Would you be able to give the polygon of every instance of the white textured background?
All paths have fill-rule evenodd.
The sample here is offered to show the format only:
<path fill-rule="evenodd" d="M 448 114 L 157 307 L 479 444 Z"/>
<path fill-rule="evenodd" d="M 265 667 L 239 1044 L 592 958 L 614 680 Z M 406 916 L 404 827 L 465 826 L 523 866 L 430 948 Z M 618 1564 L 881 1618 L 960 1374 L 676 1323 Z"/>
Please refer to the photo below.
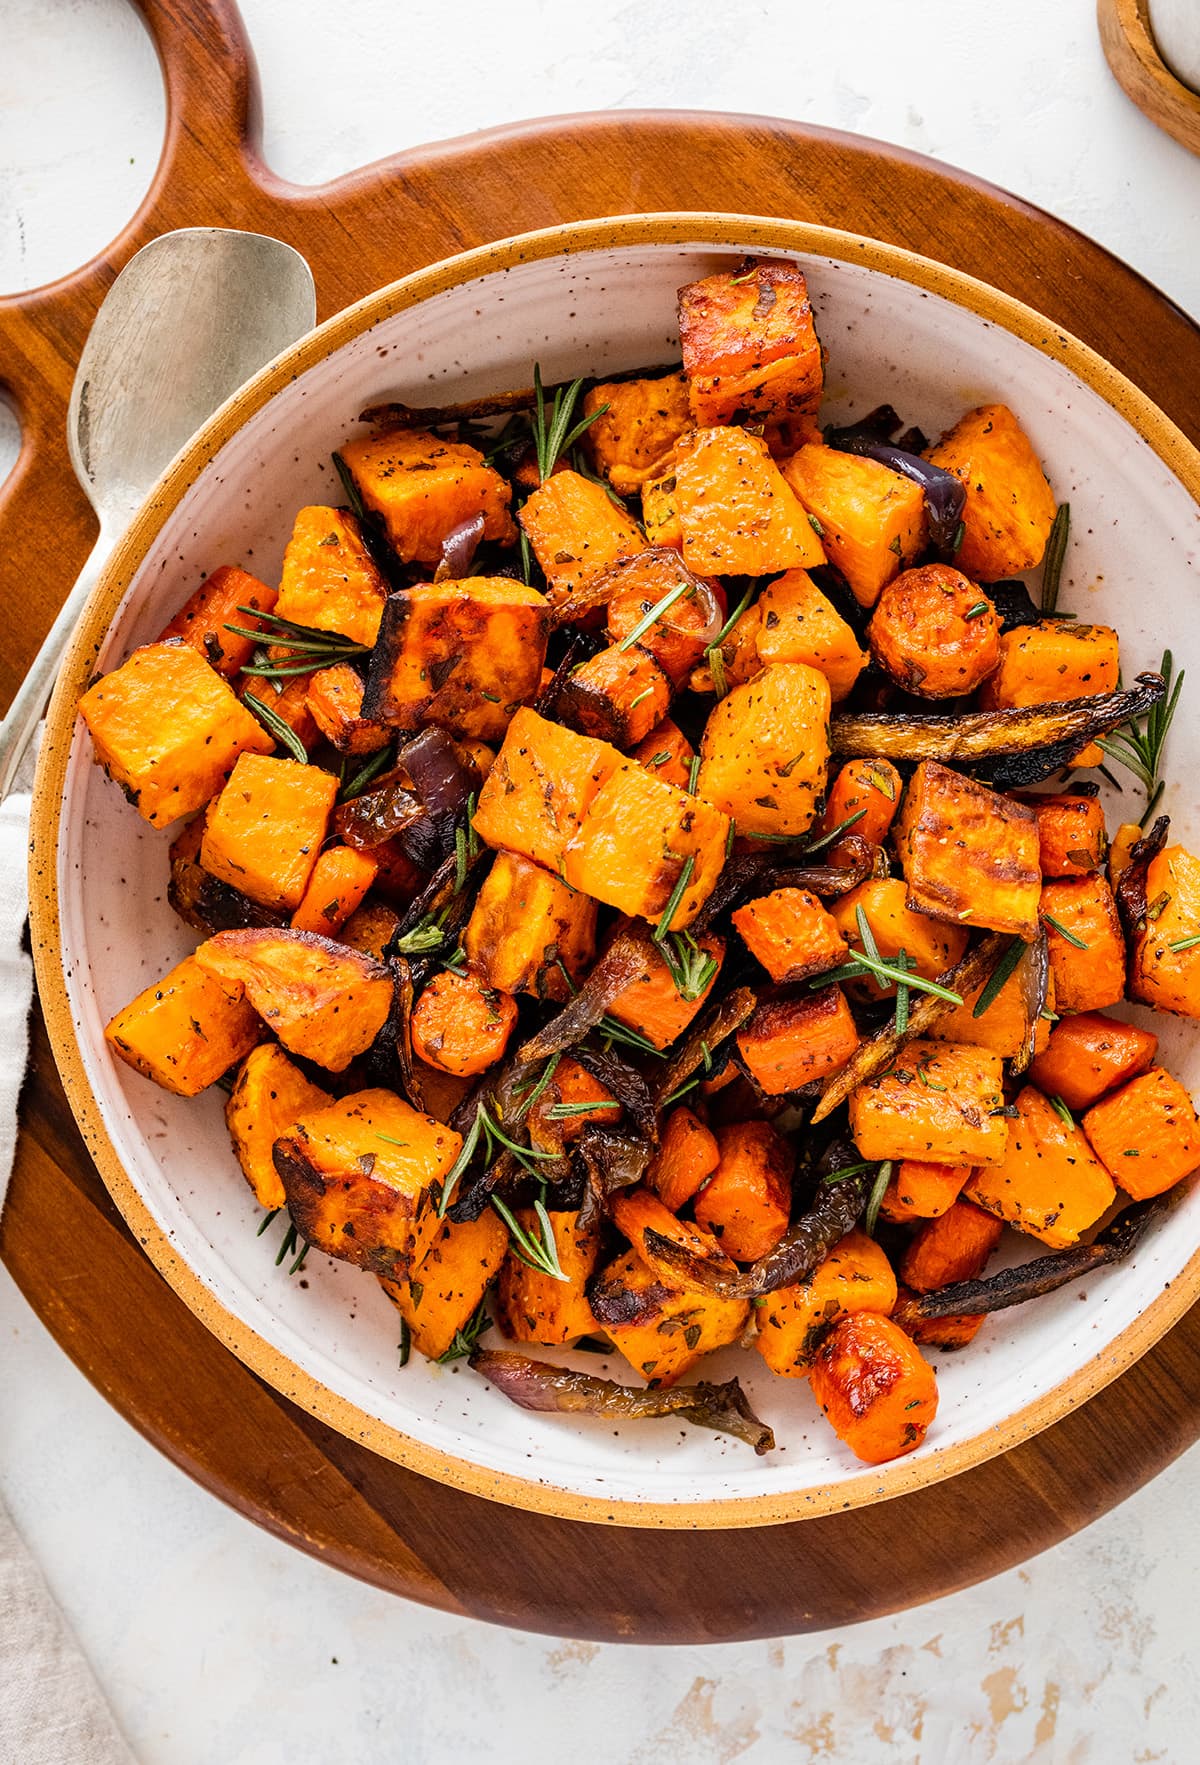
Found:
<path fill-rule="evenodd" d="M 1200 1577 L 1196 1452 L 1080 1538 L 985 1586 L 891 1620 L 780 1643 L 660 1650 L 546 1641 L 431 1614 L 359 1586 L 267 1537 L 190 1484 L 107 1408 L 61 1355 L 0 1270 L 0 1484 L 145 1765 L 332 1765 L 369 1758 L 425 1765 L 483 1756 L 504 1765 L 566 1754 L 589 1765 L 759 1765 L 768 1761 L 919 1765 L 1189 1765 L 1199 1756 L 1195 1585 Z M 315 182 L 402 147 L 526 116 L 608 106 L 696 107 L 783 114 L 886 138 L 989 177 L 1090 232 L 1200 316 L 1200 164 L 1142 119 L 1109 79 L 1088 0 L 711 0 L 510 0 L 503 7 L 474 0 L 242 0 L 263 78 L 267 159 L 285 177 Z M 155 58 L 126 0 L 0 0 L 0 290 L 31 287 L 68 271 L 108 241 L 136 205 L 154 169 L 163 111 Z M 16 429 L 0 408 L 0 473 L 13 459 Z"/>

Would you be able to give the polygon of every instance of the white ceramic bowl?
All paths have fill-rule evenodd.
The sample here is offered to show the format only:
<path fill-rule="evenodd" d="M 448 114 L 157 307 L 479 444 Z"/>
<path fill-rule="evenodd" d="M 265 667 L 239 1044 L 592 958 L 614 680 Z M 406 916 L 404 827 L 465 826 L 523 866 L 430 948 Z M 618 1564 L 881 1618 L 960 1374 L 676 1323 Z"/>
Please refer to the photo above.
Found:
<path fill-rule="evenodd" d="M 392 396 L 422 406 L 528 384 L 535 358 L 548 381 L 666 361 L 677 355 L 675 290 L 750 250 L 794 255 L 804 266 L 829 360 L 826 418 L 847 419 L 885 400 L 933 435 L 976 403 L 1000 399 L 1013 405 L 1075 519 L 1061 605 L 1120 628 L 1127 675 L 1157 662 L 1166 640 L 1200 686 L 1200 627 L 1184 613 L 1195 605 L 1200 534 L 1200 458 L 1163 415 L 1098 357 L 1019 304 L 966 277 L 893 248 L 803 224 L 725 216 L 636 217 L 570 226 L 474 252 L 405 279 L 334 318 L 259 376 L 215 417 L 159 484 L 94 594 L 56 692 L 38 777 L 32 880 L 34 941 L 42 996 L 69 1097 L 110 1191 L 158 1267 L 212 1330 L 268 1382 L 340 1429 L 404 1464 L 496 1499 L 579 1518 L 658 1526 L 728 1526 L 799 1517 L 870 1501 L 950 1475 L 1022 1439 L 1081 1402 L 1147 1349 L 1191 1303 L 1200 1285 L 1200 1194 L 1189 1193 L 1127 1264 L 992 1320 L 967 1353 L 937 1356 L 941 1409 L 922 1449 L 883 1468 L 864 1471 L 817 1416 L 806 1382 L 774 1378 L 753 1354 L 724 1350 L 712 1373 L 739 1373 L 780 1444 L 761 1460 L 739 1443 L 667 1421 L 627 1424 L 536 1417 L 516 1408 L 462 1365 L 397 1364 L 397 1316 L 370 1276 L 316 1255 L 291 1279 L 273 1263 L 278 1230 L 257 1238 L 258 1212 L 229 1148 L 218 1090 L 191 1102 L 173 1098 L 109 1057 L 101 1033 L 107 1017 L 196 943 L 166 905 L 167 839 L 146 826 L 96 768 L 73 708 L 88 677 L 154 637 L 206 570 L 230 560 L 274 580 L 297 507 L 341 498 L 329 457 L 366 405 Z M 1190 782 L 1200 775 L 1200 726 L 1185 702 L 1171 741 L 1167 806 L 1183 839 L 1200 835 Z M 1200 1059 L 1189 1023 L 1159 1020 L 1165 1061 L 1196 1088 Z M 623 1377 L 621 1363 L 580 1356 L 588 1370 Z M 1037 1248 L 1015 1241 L 1014 1261 Z"/>

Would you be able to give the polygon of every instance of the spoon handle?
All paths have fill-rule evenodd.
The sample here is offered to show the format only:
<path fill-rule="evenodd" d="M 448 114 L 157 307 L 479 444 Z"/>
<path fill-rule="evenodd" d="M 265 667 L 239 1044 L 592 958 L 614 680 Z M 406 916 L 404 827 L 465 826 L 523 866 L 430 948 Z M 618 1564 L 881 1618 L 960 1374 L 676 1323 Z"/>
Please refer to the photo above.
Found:
<path fill-rule="evenodd" d="M 18 689 L 7 714 L 0 723 L 0 802 L 11 794 L 19 768 L 46 708 L 61 662 L 82 610 L 112 550 L 112 536 L 102 527 L 94 546 L 71 590 L 61 607 L 33 663 Z"/>

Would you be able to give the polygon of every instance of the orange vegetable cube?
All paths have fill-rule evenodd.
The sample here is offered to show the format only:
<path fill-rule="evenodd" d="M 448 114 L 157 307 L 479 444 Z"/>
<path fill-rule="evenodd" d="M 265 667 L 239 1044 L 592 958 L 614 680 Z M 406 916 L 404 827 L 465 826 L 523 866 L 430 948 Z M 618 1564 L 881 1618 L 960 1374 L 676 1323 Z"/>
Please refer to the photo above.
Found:
<path fill-rule="evenodd" d="M 823 364 L 804 275 L 797 265 L 779 260 L 764 259 L 748 263 L 736 273 L 721 272 L 685 286 L 679 292 L 679 327 L 684 370 L 689 383 L 692 414 L 698 425 L 764 420 L 810 422 L 817 415 L 823 388 Z"/>
<path fill-rule="evenodd" d="M 680 525 L 684 564 L 703 575 L 760 574 L 825 563 L 825 554 L 808 517 L 760 438 L 738 427 L 697 429 L 677 444 L 674 468 L 673 508 Z"/>
<path fill-rule="evenodd" d="M 300 905 L 320 853 L 338 791 L 338 779 L 319 768 L 253 754 L 242 754 L 224 788 L 208 813 L 201 850 L 202 867 L 261 904 L 291 912 Z"/>
<path fill-rule="evenodd" d="M 278 681 L 266 677 L 246 676 L 239 688 L 241 700 L 253 712 L 256 705 L 265 705 L 273 717 L 282 720 L 292 731 L 307 752 L 311 752 L 318 739 L 319 731 L 307 703 L 307 694 L 310 677 L 297 676 Z"/>
<path fill-rule="evenodd" d="M 934 761 L 922 761 L 909 782 L 896 825 L 896 842 L 911 906 L 935 918 L 1017 934 L 1029 942 L 1037 935 L 1041 880 L 1036 819 L 1030 809 Z"/>
<path fill-rule="evenodd" d="M 676 510 L 677 481 L 673 454 L 658 475 L 646 481 L 642 488 L 642 524 L 648 546 L 680 551 L 683 541 L 682 525 Z"/>
<path fill-rule="evenodd" d="M 655 944 L 648 937 L 644 939 L 645 963 L 641 973 L 610 1002 L 608 1014 L 651 1041 L 657 1048 L 664 1049 L 678 1038 L 703 1008 L 716 982 L 725 953 L 724 941 L 713 933 L 698 939 L 699 949 L 716 963 L 716 967 L 706 986 L 695 1000 L 685 1000 L 677 988 L 670 969 Z"/>
<path fill-rule="evenodd" d="M 956 557 L 957 565 L 972 578 L 988 583 L 1029 570 L 1041 562 L 1056 512 L 1055 498 L 1029 441 L 1010 409 L 1002 404 L 990 404 L 970 411 L 927 453 L 931 462 L 957 475 L 968 491 L 963 514 L 964 536 Z"/>
<path fill-rule="evenodd" d="M 372 900 L 357 908 L 341 928 L 337 940 L 379 961 L 400 924 L 400 915 L 385 902 Z"/>
<path fill-rule="evenodd" d="M 203 582 L 159 636 L 160 643 L 177 637 L 198 651 L 210 665 L 227 679 L 235 677 L 250 659 L 257 640 L 238 636 L 226 629 L 229 623 L 255 632 L 265 629 L 244 607 L 268 613 L 276 606 L 276 591 L 239 567 L 225 565 L 218 568 Z"/>
<path fill-rule="evenodd" d="M 729 821 L 721 809 L 664 782 L 633 761 L 627 759 L 609 774 L 591 800 L 566 850 L 562 874 L 570 885 L 623 912 L 656 921 L 666 912 L 682 877 L 687 879 L 668 929 L 682 929 L 690 924 L 711 893 L 724 864 Z"/>
<path fill-rule="evenodd" d="M 381 724 L 363 715 L 364 685 L 357 671 L 347 663 L 337 663 L 308 676 L 305 702 L 319 731 L 340 753 L 363 756 L 377 751 L 389 742 L 390 730 Z"/>
<path fill-rule="evenodd" d="M 269 1043 L 254 1047 L 243 1062 L 225 1108 L 225 1118 L 239 1163 L 259 1205 L 267 1209 L 282 1209 L 286 1200 L 283 1185 L 273 1163 L 272 1150 L 275 1140 L 293 1129 L 304 1115 L 327 1106 L 332 1100 L 328 1093 L 311 1083 L 277 1044 Z"/>
<path fill-rule="evenodd" d="M 841 988 L 832 986 L 792 998 L 769 999 L 761 1003 L 737 1034 L 737 1045 L 745 1066 L 762 1091 L 771 1096 L 795 1090 L 841 1069 L 859 1045 L 860 1037 Z"/>
<path fill-rule="evenodd" d="M 1000 636 L 1000 665 L 982 686 L 979 703 L 986 709 L 1021 707 L 1095 697 L 1116 690 L 1120 671 L 1118 634 L 1111 628 L 1074 621 L 1049 619 L 1032 626 L 1019 627 Z M 1072 765 L 1097 766 L 1103 757 L 1098 744 L 1092 742 L 1073 758 Z"/>
<path fill-rule="evenodd" d="M 689 789 L 694 751 L 691 744 L 671 718 L 663 718 L 643 740 L 630 750 L 630 756 L 661 780 L 682 790 Z"/>
<path fill-rule="evenodd" d="M 501 475 L 487 466 L 480 451 L 466 444 L 450 442 L 418 429 L 401 429 L 348 442 L 341 449 L 341 458 L 355 481 L 364 504 L 382 517 L 390 543 L 403 562 L 438 563 L 444 538 L 457 527 L 480 513 L 484 516 L 483 540 L 509 544 L 517 537 L 509 510 L 512 490 Z"/>
<path fill-rule="evenodd" d="M 875 845 L 884 844 L 898 809 L 903 789 L 903 779 L 890 761 L 879 759 L 859 759 L 846 762 L 839 770 L 829 790 L 825 810 L 819 822 L 819 833 L 826 835 L 843 828 Z"/>
<path fill-rule="evenodd" d="M 676 550 L 659 546 L 615 563 L 605 574 L 605 580 L 620 585 L 607 601 L 607 632 L 612 643 L 620 644 L 641 628 L 636 642 L 653 656 L 674 687 L 683 687 L 693 666 L 699 662 L 712 635 L 708 625 L 713 605 L 724 606 L 723 596 L 697 578 L 685 567 Z M 644 626 L 645 617 L 671 596 L 670 602 L 649 626 Z"/>
<path fill-rule="evenodd" d="M 577 1140 L 589 1125 L 617 1126 L 625 1113 L 612 1093 L 577 1060 L 564 1054 L 556 1062 L 550 1082 L 529 1111 L 527 1119 L 531 1144 L 539 1149 L 561 1153 L 565 1147 Z"/>
<path fill-rule="evenodd" d="M 1019 964 L 984 1011 L 976 1016 L 976 1009 L 988 980 L 966 990 L 963 996 L 963 1004 L 949 1009 L 928 1031 L 934 1039 L 976 1044 L 989 1049 L 1005 1058 L 1014 1058 L 1022 1054 L 1028 1044 L 1030 1026 L 1022 972 Z M 1034 1033 L 1034 1052 L 1039 1053 L 1048 1045 L 1051 1027 L 1050 1014 L 1056 1009 L 1055 977 L 1052 969 L 1048 976 L 1045 1008 L 1039 1014 Z"/>
<path fill-rule="evenodd" d="M 1082 1124 L 1090 1145 L 1113 1180 L 1133 1199 L 1141 1200 L 1163 1193 L 1200 1166 L 1200 1124 L 1189 1092 L 1174 1076 L 1159 1066 L 1135 1078 L 1087 1111 Z"/>
<path fill-rule="evenodd" d="M 919 485 L 875 461 L 814 443 L 802 447 L 783 467 L 784 477 L 817 526 L 830 561 L 840 570 L 861 606 L 874 606 L 883 588 L 903 569 L 909 568 L 924 548 L 928 534 L 923 491 Z"/>
<path fill-rule="evenodd" d="M 896 1223 L 936 1218 L 946 1213 L 956 1201 L 971 1173 L 971 1167 L 966 1165 L 951 1166 L 908 1159 L 901 1161 L 885 1190 L 880 1209 L 882 1217 Z"/>
<path fill-rule="evenodd" d="M 867 630 L 873 659 L 905 690 L 929 698 L 955 697 L 972 693 L 999 665 L 1001 620 L 994 606 L 980 589 L 957 569 L 936 563 L 905 571 L 884 587 Z"/>
<path fill-rule="evenodd" d="M 714 706 L 703 733 L 697 789 L 701 796 L 734 819 L 740 834 L 801 834 L 811 826 L 826 780 L 830 694 L 827 678 L 805 664 L 772 664 L 747 685 L 737 686 Z"/>
<path fill-rule="evenodd" d="M 916 1039 L 907 1043 L 892 1066 L 854 1089 L 849 1099 L 850 1131 L 863 1160 L 910 1159 L 948 1164 L 996 1165 L 1004 1160 L 1007 1143 L 1005 1119 L 998 1111 L 1004 1106 L 1001 1059 L 990 1051 L 973 1046 Z"/>
<path fill-rule="evenodd" d="M 1055 989 L 1055 1009 L 1061 1013 L 1095 1011 L 1114 1004 L 1124 997 L 1126 952 L 1117 907 L 1111 888 L 1101 875 L 1048 881 L 1041 892 L 1041 912 L 1047 935 L 1051 970 Z"/>
<path fill-rule="evenodd" d="M 920 1445 L 936 1413 L 938 1397 L 934 1372 L 909 1337 L 889 1318 L 865 1310 L 839 1318 L 817 1352 L 810 1375 L 814 1397 L 839 1438 L 864 1462 L 876 1465 L 910 1452 Z"/>
<path fill-rule="evenodd" d="M 463 947 L 469 964 L 488 986 L 510 994 L 525 992 L 544 999 L 565 1002 L 595 955 L 596 902 L 566 885 L 559 877 L 518 855 L 502 852 L 497 855 L 479 891 L 463 935 Z"/>
<path fill-rule="evenodd" d="M 772 1292 L 758 1310 L 758 1331 L 754 1344 L 770 1368 L 784 1377 L 806 1377 L 825 1336 L 840 1318 L 861 1312 L 889 1315 L 897 1300 L 897 1282 L 889 1261 L 880 1246 L 865 1233 L 855 1229 L 840 1240 L 823 1260 L 809 1280 Z"/>
<path fill-rule="evenodd" d="M 757 656 L 761 663 L 805 663 L 826 676 L 834 703 L 848 696 L 867 660 L 852 630 L 804 569 L 791 569 L 767 585 L 756 603 L 759 617 L 755 630 Z"/>
<path fill-rule="evenodd" d="M 590 1289 L 591 1308 L 597 1323 L 632 1367 L 644 1377 L 651 1388 L 667 1388 L 679 1382 L 710 1352 L 738 1341 L 745 1329 L 751 1309 L 747 1301 L 725 1299 L 672 1283 L 643 1260 L 633 1249 L 611 1262 L 595 1280 Z M 711 1253 L 716 1242 L 705 1234 L 697 1234 Z"/>
<path fill-rule="evenodd" d="M 354 516 L 334 508 L 315 506 L 299 510 L 283 560 L 279 595 L 275 609 L 278 616 L 299 625 L 336 633 L 369 647 L 375 642 L 388 592 L 387 583 L 363 541 L 361 527 Z"/>
<path fill-rule="evenodd" d="M 393 1001 L 394 983 L 390 970 L 363 954 L 313 933 L 280 928 L 228 931 L 211 938 L 196 951 L 196 960 L 212 976 L 243 984 L 248 998 L 286 1048 L 334 1072 L 344 1071 L 354 1057 L 368 1049 L 387 1019 Z"/>
<path fill-rule="evenodd" d="M 413 1054 L 425 1064 L 460 1077 L 474 1076 L 487 1070 L 501 1059 L 517 1021 L 517 1006 L 512 996 L 482 984 L 475 976 L 446 969 L 435 975 L 420 993 L 411 1020 Z"/>
<path fill-rule="evenodd" d="M 883 960 L 892 962 L 903 951 L 915 965 L 913 972 L 932 981 L 962 959 L 968 941 L 966 931 L 913 909 L 906 902 L 905 884 L 898 879 L 888 878 L 862 883 L 834 902 L 830 915 L 853 953 L 865 948 L 857 922 L 860 907 Z M 894 996 L 895 988 L 893 984 L 872 978 L 852 983 L 865 997 L 879 999 Z"/>
<path fill-rule="evenodd" d="M 1159 1040 L 1151 1031 L 1095 1013 L 1084 1013 L 1065 1018 L 1053 1027 L 1046 1044 L 1030 1067 L 1030 1079 L 1043 1093 L 1058 1096 L 1070 1111 L 1085 1111 L 1109 1091 L 1146 1071 L 1154 1062 Z"/>
<path fill-rule="evenodd" d="M 909 1244 L 901 1260 L 899 1271 L 901 1281 L 918 1293 L 935 1291 L 945 1286 L 979 1278 L 1002 1236 L 1003 1223 L 966 1199 L 956 1199 L 949 1208 L 922 1225 Z"/>
<path fill-rule="evenodd" d="M 359 907 L 375 880 L 379 866 L 373 854 L 364 853 L 347 846 L 329 847 L 322 853 L 313 869 L 306 891 L 291 919 L 292 928 L 333 936 Z"/>
<path fill-rule="evenodd" d="M 247 1055 L 263 1037 L 263 1025 L 240 984 L 215 977 L 190 955 L 159 981 L 144 990 L 108 1022 L 104 1034 L 110 1049 L 129 1065 L 166 1090 L 184 1097 L 196 1096 Z"/>
<path fill-rule="evenodd" d="M 1192 1018 L 1200 1017 L 1200 945 L 1188 942 L 1200 932 L 1200 859 L 1178 844 L 1161 850 L 1148 864 L 1146 876 L 1146 915 L 1135 938 L 1130 974 L 1130 995 L 1157 1009 Z"/>
<path fill-rule="evenodd" d="M 975 1171 L 965 1188 L 963 1196 L 1019 1230 L 1030 1233 L 1056 1249 L 1072 1244 L 1109 1209 L 1116 1195 L 1108 1173 L 1092 1153 L 1081 1129 L 1062 1115 L 1034 1086 L 1026 1086 L 1015 1099 L 1017 1116 L 1008 1121 L 1007 1149 L 1003 1161 L 992 1169 Z"/>
<path fill-rule="evenodd" d="M 1108 849 L 1104 812 L 1097 798 L 1067 793 L 1029 794 L 1022 798 L 1033 810 L 1037 819 L 1041 868 L 1044 878 L 1086 877 L 1103 869 Z"/>
<path fill-rule="evenodd" d="M 561 720 L 581 733 L 626 749 L 641 741 L 665 716 L 671 701 L 671 686 L 661 667 L 647 650 L 635 644 L 626 650 L 612 644 L 575 668 L 558 693 L 556 711 Z"/>
<path fill-rule="evenodd" d="M 686 1105 L 679 1104 L 666 1116 L 658 1148 L 647 1170 L 646 1183 L 672 1213 L 677 1213 L 700 1189 L 717 1168 L 721 1155 L 715 1135 Z"/>
<path fill-rule="evenodd" d="M 585 814 L 603 784 L 624 763 L 617 749 L 554 723 L 523 707 L 513 718 L 495 762 L 480 793 L 473 824 L 476 833 L 491 846 L 513 851 L 561 875 L 567 846 L 577 834 Z"/>
<path fill-rule="evenodd" d="M 794 983 L 841 963 L 847 956 L 846 941 L 835 920 L 816 896 L 803 889 L 786 887 L 750 901 L 732 913 L 732 921 L 752 954 L 761 962 L 775 983 Z"/>
<path fill-rule="evenodd" d="M 754 1120 L 721 1127 L 716 1136 L 720 1155 L 718 1167 L 696 1198 L 693 1211 L 698 1226 L 716 1238 L 725 1254 L 741 1262 L 755 1262 L 772 1250 L 787 1231 L 790 1218 L 794 1156 L 791 1146 L 765 1121 Z"/>
<path fill-rule="evenodd" d="M 408 1325 L 413 1346 L 426 1358 L 438 1360 L 448 1352 L 459 1332 L 470 1322 L 507 1255 L 508 1231 L 493 1209 L 487 1208 L 477 1219 L 463 1222 L 444 1220 L 436 1238 L 409 1275 L 393 1279 L 381 1277 L 382 1287 Z"/>
<path fill-rule="evenodd" d="M 527 499 L 519 511 L 519 520 L 546 578 L 549 603 L 556 609 L 568 608 L 575 591 L 622 558 L 631 557 L 646 550 L 647 539 L 633 519 L 614 505 L 604 486 L 566 468 L 544 481 Z"/>
<path fill-rule="evenodd" d="M 528 1266 L 510 1252 L 502 1268 L 496 1294 L 496 1316 L 499 1327 L 512 1340 L 550 1345 L 566 1345 L 596 1330 L 586 1290 L 598 1257 L 601 1236 L 595 1226 L 580 1228 L 578 1212 L 548 1211 L 560 1267 L 567 1278 L 565 1282 Z M 516 1219 L 530 1233 L 539 1231 L 539 1221 L 531 1208 L 514 1210 Z"/>
<path fill-rule="evenodd" d="M 670 458 L 677 438 L 692 426 L 688 384 L 682 372 L 651 378 L 597 384 L 584 395 L 583 414 L 588 417 L 600 411 L 585 433 L 584 446 L 596 471 L 606 477 L 619 496 L 634 495 Z"/>

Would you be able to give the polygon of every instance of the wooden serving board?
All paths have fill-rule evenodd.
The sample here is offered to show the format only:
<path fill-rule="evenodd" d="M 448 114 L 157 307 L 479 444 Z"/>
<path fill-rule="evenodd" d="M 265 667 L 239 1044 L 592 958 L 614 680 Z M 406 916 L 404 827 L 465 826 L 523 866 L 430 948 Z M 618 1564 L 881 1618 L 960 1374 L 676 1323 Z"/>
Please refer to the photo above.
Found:
<path fill-rule="evenodd" d="M 206 1487 L 282 1537 L 371 1582 L 447 1610 L 574 1637 L 695 1642 L 798 1632 L 857 1620 L 928 1600 L 1013 1565 L 1089 1523 L 1155 1474 L 1200 1433 L 1200 1307 L 1120 1380 L 1040 1437 L 943 1485 L 872 1507 L 773 1528 L 689 1534 L 595 1527 L 508 1509 L 436 1484 L 370 1454 L 270 1391 L 209 1335 L 142 1255 L 104 1191 L 68 1110 L 39 1020 L 13 1187 L 0 1227 L 0 1251 L 31 1303 L 73 1360 L 140 1431 Z M 649 209 L 748 211 L 822 222 L 895 242 L 989 280 L 1078 334 L 1152 395 L 1194 440 L 1200 441 L 1200 330 L 1122 263 L 1058 221 L 976 180 L 888 146 L 787 122 L 683 113 L 616 113 L 534 122 L 404 154 L 317 189 L 291 187 L 270 174 L 259 156 L 255 73 L 231 0 L 138 0 L 162 58 L 169 99 L 163 160 L 140 213 L 105 255 L 53 287 L 0 302 L 0 377 L 18 406 L 25 444 L 15 475 L 0 491 L 0 561 L 6 605 L 26 609 L 0 631 L 0 691 L 8 698 L 93 541 L 92 518 L 68 466 L 63 423 L 74 366 L 100 296 L 132 252 L 161 230 L 188 224 L 241 226 L 278 235 L 306 253 L 315 273 L 322 317 L 388 280 L 464 248 L 560 221 Z"/>

